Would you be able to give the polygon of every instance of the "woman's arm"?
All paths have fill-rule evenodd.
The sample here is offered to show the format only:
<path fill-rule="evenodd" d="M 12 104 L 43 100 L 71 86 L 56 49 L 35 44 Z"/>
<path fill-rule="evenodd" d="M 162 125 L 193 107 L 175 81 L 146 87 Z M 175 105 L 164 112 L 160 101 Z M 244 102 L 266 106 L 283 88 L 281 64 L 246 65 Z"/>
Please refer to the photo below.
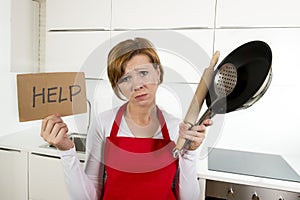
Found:
<path fill-rule="evenodd" d="M 89 132 L 87 135 L 86 151 L 86 155 L 84 168 L 81 167 L 79 159 L 77 157 L 76 151 L 74 147 L 67 151 L 60 151 L 61 158 L 64 168 L 65 178 L 70 195 L 72 200 L 95 200 L 100 198 L 102 194 L 103 183 L 104 167 L 102 160 L 102 147 L 104 143 L 103 140 L 102 134 L 100 134 L 101 128 L 96 119 L 92 123 L 90 127 Z"/>
<path fill-rule="evenodd" d="M 200 188 L 199 183 L 197 179 L 197 167 L 196 169 L 198 159 L 197 158 L 197 151 L 186 151 L 184 155 L 180 155 L 179 158 L 179 183 L 178 187 L 179 199 L 182 200 L 198 200 L 200 196 Z"/>
<path fill-rule="evenodd" d="M 67 151 L 60 151 L 60 155 L 64 170 L 66 184 L 71 198 L 73 200 L 94 200 L 99 199 L 98 196 L 97 192 L 94 185 L 87 175 L 85 174 L 78 158 L 77 157 L 75 148 L 73 148 Z"/>

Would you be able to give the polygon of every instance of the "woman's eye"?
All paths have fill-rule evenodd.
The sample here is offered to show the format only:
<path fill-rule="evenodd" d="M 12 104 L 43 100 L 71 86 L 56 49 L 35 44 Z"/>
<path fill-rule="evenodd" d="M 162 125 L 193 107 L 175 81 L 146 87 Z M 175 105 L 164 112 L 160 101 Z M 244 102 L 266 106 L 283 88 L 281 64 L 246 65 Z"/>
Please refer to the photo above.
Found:
<path fill-rule="evenodd" d="M 150 72 L 147 71 L 140 71 L 139 73 L 141 77 L 147 76 L 146 75 Z"/>
<path fill-rule="evenodd" d="M 120 83 L 125 83 L 131 80 L 131 77 L 129 76 L 124 76 L 126 77 L 123 77 L 120 79 Z"/>

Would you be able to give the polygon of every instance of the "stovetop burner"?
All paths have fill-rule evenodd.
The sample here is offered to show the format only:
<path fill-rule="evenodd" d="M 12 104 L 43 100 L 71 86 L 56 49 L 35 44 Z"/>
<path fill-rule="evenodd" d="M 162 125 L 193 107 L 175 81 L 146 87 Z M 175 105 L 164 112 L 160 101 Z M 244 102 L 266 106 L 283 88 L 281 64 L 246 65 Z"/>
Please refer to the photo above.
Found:
<path fill-rule="evenodd" d="M 267 178 L 289 181 L 298 182 L 300 183 L 300 177 L 290 165 L 279 155 L 259 153 L 250 152 L 224 149 L 212 148 L 208 156 L 208 168 L 209 170 L 239 174 Z"/>

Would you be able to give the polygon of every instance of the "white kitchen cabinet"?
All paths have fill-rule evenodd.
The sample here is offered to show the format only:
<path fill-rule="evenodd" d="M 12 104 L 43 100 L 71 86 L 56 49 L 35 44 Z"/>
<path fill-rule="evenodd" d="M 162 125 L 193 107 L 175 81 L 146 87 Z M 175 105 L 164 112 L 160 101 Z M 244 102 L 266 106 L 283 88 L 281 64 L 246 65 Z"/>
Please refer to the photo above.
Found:
<path fill-rule="evenodd" d="M 71 198 L 70 197 L 65 183 L 63 168 L 59 157 L 45 155 L 41 154 L 31 153 L 29 156 L 29 198 L 33 200 L 38 199 L 46 200 L 61 199 L 67 200 Z"/>
<path fill-rule="evenodd" d="M 111 5 L 111 0 L 100 0 L 102 1 L 96 0 L 47 0 L 46 3 L 46 30 L 58 30 L 81 29 L 110 29 Z"/>
<path fill-rule="evenodd" d="M 125 0 L 112 0 L 112 29 L 127 29 L 160 28 L 175 28 L 198 27 L 205 28 L 209 27 L 213 27 L 214 22 L 215 8 L 215 4 L 216 0 L 191 0 L 187 2 L 179 0 L 166 0 L 162 1 L 158 0 L 147 1 L 131 0 L 123 1 Z"/>
<path fill-rule="evenodd" d="M 289 0 L 283 1 L 265 0 L 263 1 L 259 0 L 243 1 L 237 0 L 220 0 L 217 2 L 216 27 L 300 27 L 300 15 L 299 8 L 300 4 L 299 0 Z"/>
<path fill-rule="evenodd" d="M 110 33 L 106 31 L 89 31 L 85 32 L 48 32 L 46 42 L 46 64 L 45 71 L 48 72 L 73 71 L 82 71 L 86 73 L 85 76 L 88 78 L 99 78 L 103 66 L 106 66 L 106 57 L 107 57 L 110 45 L 109 42 Z M 93 53 L 96 48 L 100 49 L 99 54 L 95 55 Z M 85 62 L 90 55 L 94 56 L 92 60 L 90 59 L 88 63 Z"/>
<path fill-rule="evenodd" d="M 27 160 L 27 153 L 12 149 L 0 148 L 0 158 L 1 162 L 0 169 L 0 199 L 7 200 L 5 199 L 14 200 L 28 200 L 28 190 L 27 173 L 28 169 Z"/>
<path fill-rule="evenodd" d="M 38 3 L 34 1 L 30 0 L 24 0 L 20 1 L 16 0 L 10 0 L 11 6 L 11 15 L 9 20 L 10 22 L 10 54 L 11 58 L 10 61 L 11 67 L 11 71 L 16 72 L 32 72 L 37 71 L 38 65 L 38 7 Z"/>

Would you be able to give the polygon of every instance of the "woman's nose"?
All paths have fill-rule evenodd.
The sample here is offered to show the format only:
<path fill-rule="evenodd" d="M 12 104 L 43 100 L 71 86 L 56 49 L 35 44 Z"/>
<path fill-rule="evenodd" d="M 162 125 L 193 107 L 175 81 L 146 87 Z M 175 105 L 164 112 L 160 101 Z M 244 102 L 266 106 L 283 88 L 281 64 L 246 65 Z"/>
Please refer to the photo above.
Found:
<path fill-rule="evenodd" d="M 138 90 L 144 87 L 145 81 L 144 79 L 143 81 L 143 78 L 136 76 L 138 77 L 134 77 L 133 79 L 133 83 L 131 84 L 133 84 L 133 88 L 134 90 Z"/>

